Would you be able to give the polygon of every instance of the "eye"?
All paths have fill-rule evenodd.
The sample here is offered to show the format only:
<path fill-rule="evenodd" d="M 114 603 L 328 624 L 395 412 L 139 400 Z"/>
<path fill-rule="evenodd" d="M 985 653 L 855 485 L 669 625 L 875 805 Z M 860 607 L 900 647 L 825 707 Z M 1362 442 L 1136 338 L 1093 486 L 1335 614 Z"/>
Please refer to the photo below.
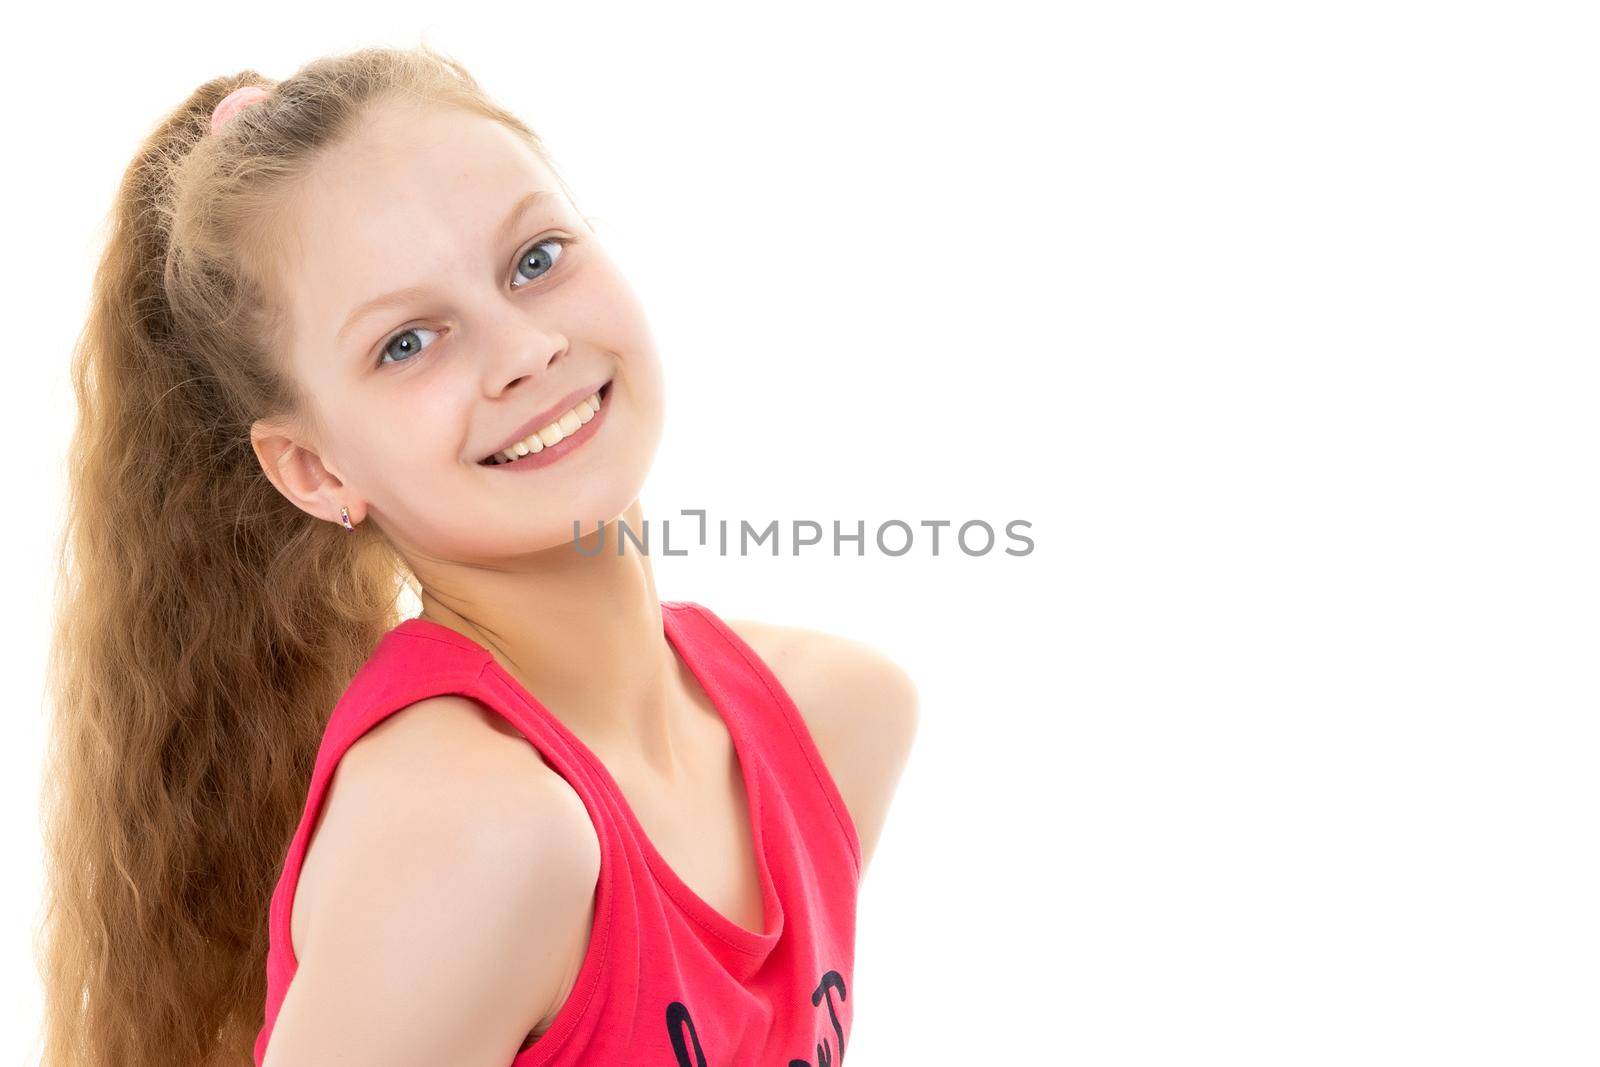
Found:
<path fill-rule="evenodd" d="M 438 332 L 414 326 L 394 335 L 382 345 L 380 364 L 406 361 L 429 344 L 438 336 Z M 398 357 L 393 359 L 386 358 L 390 356 Z"/>
<path fill-rule="evenodd" d="M 516 276 L 531 281 L 549 272 L 560 257 L 570 240 L 552 237 L 543 239 L 531 247 L 518 258 Z M 523 287 L 513 282 L 513 288 Z"/>

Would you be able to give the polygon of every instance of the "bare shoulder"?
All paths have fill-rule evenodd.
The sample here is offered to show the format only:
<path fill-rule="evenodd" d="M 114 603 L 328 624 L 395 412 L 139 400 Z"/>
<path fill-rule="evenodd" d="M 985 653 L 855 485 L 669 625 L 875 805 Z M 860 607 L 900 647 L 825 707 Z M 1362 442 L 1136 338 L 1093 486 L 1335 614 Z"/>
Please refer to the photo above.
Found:
<path fill-rule="evenodd" d="M 426 699 L 393 714 L 350 746 L 335 772 L 296 891 L 291 922 L 298 967 L 272 1034 L 266 1067 L 297 1067 L 310 1063 L 504 1065 L 529 1033 L 545 1026 L 570 988 L 588 943 L 600 856 L 595 831 L 581 800 L 525 739 L 474 700 L 452 695 Z"/>
<path fill-rule="evenodd" d="M 906 671 L 881 651 L 861 641 L 813 629 L 740 619 L 728 621 L 728 625 L 761 657 L 797 706 L 854 820 L 865 863 L 876 848 L 894 792 L 909 756 L 919 719 L 919 695 L 915 684 Z"/>

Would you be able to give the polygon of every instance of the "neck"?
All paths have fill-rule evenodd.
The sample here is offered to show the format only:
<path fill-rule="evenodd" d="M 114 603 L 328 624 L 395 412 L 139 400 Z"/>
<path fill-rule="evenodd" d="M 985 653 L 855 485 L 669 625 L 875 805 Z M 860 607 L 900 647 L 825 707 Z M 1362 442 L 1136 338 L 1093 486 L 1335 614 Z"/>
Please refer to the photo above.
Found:
<path fill-rule="evenodd" d="M 684 669 L 664 636 L 649 556 L 637 550 L 618 555 L 610 543 L 617 531 L 608 529 L 606 550 L 587 557 L 567 544 L 538 553 L 510 569 L 457 568 L 425 575 L 421 616 L 472 638 L 591 749 L 630 754 L 669 775 L 677 764 L 681 742 L 678 714 L 686 690 Z M 642 511 L 637 500 L 622 514 L 631 529 L 643 529 Z"/>

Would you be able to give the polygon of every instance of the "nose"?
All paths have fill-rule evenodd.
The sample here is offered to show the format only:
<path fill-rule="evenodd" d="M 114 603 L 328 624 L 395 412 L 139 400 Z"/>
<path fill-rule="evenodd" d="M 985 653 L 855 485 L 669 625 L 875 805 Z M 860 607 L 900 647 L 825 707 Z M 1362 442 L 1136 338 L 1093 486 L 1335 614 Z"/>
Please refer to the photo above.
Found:
<path fill-rule="evenodd" d="M 496 398 L 519 386 L 535 383 L 543 378 L 552 364 L 563 358 L 569 350 L 569 342 L 565 335 L 552 324 L 538 319 L 518 309 L 502 305 L 491 321 L 492 336 L 485 338 L 488 352 L 484 361 L 484 391 L 489 398 Z"/>

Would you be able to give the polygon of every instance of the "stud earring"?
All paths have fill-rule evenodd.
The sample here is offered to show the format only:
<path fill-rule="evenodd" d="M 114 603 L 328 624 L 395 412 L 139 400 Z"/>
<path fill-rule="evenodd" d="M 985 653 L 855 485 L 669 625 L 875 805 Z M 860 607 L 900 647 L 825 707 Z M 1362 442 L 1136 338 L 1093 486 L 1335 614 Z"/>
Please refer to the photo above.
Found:
<path fill-rule="evenodd" d="M 351 524 L 347 507 L 341 507 L 340 510 L 341 521 L 347 531 L 353 531 L 355 527 Z"/>

